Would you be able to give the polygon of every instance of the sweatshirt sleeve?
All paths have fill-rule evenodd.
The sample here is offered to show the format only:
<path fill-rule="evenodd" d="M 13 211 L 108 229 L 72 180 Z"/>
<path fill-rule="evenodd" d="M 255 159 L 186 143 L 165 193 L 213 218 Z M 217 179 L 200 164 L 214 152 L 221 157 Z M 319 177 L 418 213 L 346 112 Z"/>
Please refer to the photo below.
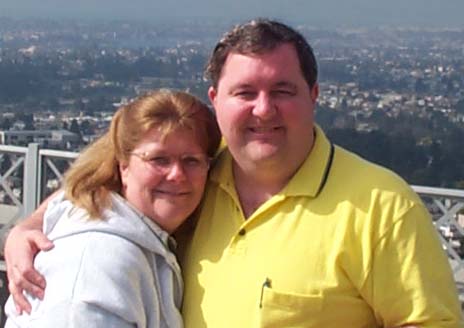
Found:
<path fill-rule="evenodd" d="M 48 328 L 55 327 L 74 327 L 78 328 L 109 327 L 147 327 L 149 323 L 159 319 L 159 306 L 158 299 L 153 282 L 153 274 L 148 265 L 145 255 L 139 247 L 124 238 L 106 233 L 92 232 L 88 234 L 79 234 L 56 240 L 55 249 L 41 255 L 47 259 L 44 268 L 48 272 L 46 293 L 43 302 L 36 307 L 31 317 L 20 316 L 15 320 L 23 320 L 29 324 L 18 327 Z"/>
<path fill-rule="evenodd" d="M 30 322 L 29 328 L 54 328 L 58 327 L 81 328 L 117 327 L 120 328 L 132 328 L 136 327 L 136 323 L 131 323 L 126 321 L 117 315 L 97 306 L 83 302 L 74 302 L 69 300 L 65 300 L 56 304 L 54 307 L 50 308 L 38 319 Z"/>

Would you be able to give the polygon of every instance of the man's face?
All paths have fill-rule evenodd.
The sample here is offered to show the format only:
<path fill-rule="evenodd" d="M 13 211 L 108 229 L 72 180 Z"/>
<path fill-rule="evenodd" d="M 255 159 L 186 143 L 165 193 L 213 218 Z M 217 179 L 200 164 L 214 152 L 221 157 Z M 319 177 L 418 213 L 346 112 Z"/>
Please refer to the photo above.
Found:
<path fill-rule="evenodd" d="M 317 84 L 310 89 L 302 74 L 299 64 L 299 60 L 293 45 L 283 44 L 273 50 L 262 54 L 244 55 L 236 53 L 229 54 L 223 67 L 217 88 L 210 87 L 208 94 L 215 109 L 219 126 L 229 148 L 237 164 L 244 169 L 272 169 L 285 167 L 294 170 L 302 163 L 311 149 L 313 142 L 313 115 L 318 92 Z"/>

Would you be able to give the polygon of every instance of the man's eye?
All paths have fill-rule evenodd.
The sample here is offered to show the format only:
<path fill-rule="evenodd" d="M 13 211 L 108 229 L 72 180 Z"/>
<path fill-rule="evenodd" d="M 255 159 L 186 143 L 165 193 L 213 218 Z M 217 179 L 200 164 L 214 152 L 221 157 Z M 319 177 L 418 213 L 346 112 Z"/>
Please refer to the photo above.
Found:
<path fill-rule="evenodd" d="M 274 94 L 282 96 L 291 96 L 295 94 L 294 91 L 286 89 L 279 89 L 274 91 Z"/>
<path fill-rule="evenodd" d="M 235 96 L 246 99 L 250 99 L 250 98 L 254 97 L 255 93 L 251 91 L 239 91 L 235 93 Z"/>

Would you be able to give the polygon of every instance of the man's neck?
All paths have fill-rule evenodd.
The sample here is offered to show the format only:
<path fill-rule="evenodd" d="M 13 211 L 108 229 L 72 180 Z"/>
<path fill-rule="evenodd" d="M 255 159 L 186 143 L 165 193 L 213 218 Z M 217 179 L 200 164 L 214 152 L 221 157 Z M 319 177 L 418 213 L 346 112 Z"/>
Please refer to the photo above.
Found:
<path fill-rule="evenodd" d="M 289 182 L 309 155 L 313 148 L 316 136 L 314 131 L 313 137 L 306 146 L 300 149 L 301 151 L 292 158 L 288 158 L 285 164 L 281 162 L 277 163 L 272 161 L 256 163 L 250 162 L 242 162 L 241 165 L 235 160 L 233 162 L 233 170 L 235 186 L 243 212 L 246 218 L 250 217 L 258 208 L 273 196 L 280 192 Z"/>
<path fill-rule="evenodd" d="M 243 212 L 246 218 L 250 217 L 260 206 L 285 187 L 293 175 L 293 174 L 282 175 L 276 174 L 276 171 L 265 173 L 264 170 L 254 170 L 257 172 L 246 172 L 234 165 L 234 176 L 235 186 Z"/>

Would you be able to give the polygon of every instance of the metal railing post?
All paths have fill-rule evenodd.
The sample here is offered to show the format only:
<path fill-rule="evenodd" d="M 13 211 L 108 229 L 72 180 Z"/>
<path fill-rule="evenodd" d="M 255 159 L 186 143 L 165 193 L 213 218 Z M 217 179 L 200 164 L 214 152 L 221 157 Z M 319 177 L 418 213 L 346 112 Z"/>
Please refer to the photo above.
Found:
<path fill-rule="evenodd" d="M 37 206 L 39 193 L 38 184 L 39 174 L 38 176 L 39 162 L 39 144 L 35 143 L 29 143 L 27 151 L 25 158 L 24 170 L 23 189 L 24 194 L 23 203 L 23 209 L 22 218 L 32 213 Z"/>

